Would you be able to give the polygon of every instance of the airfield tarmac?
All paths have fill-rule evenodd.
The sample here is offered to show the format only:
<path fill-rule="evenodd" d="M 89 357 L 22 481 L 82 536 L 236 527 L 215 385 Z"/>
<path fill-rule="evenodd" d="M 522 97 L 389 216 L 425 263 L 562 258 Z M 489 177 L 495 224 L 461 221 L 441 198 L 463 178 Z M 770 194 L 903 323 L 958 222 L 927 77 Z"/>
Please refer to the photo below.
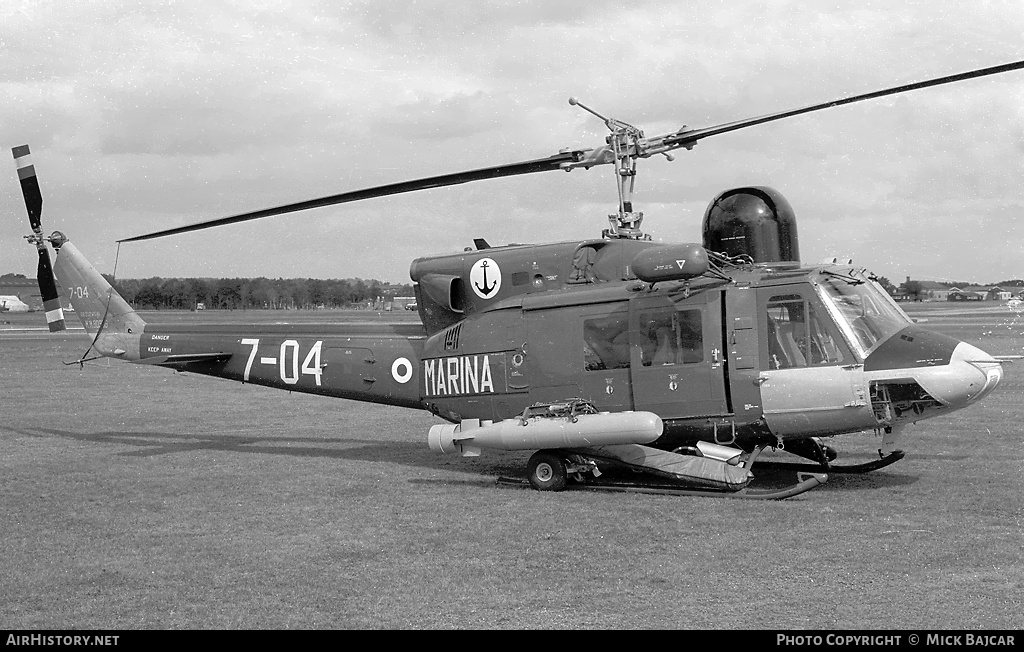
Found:
<path fill-rule="evenodd" d="M 493 485 L 497 476 L 521 476 L 528 453 L 486 453 L 476 460 L 437 456 L 426 447 L 426 430 L 439 420 L 424 412 L 298 394 L 111 361 L 68 366 L 89 344 L 83 331 L 52 335 L 41 329 L 41 315 L 0 315 L 0 489 L 4 498 L 0 529 L 0 627 L 13 629 L 252 628 L 735 628 L 1019 629 L 1024 602 L 1024 465 L 1020 456 L 1024 361 L 1006 365 L 1002 386 L 974 407 L 919 423 L 903 438 L 906 460 L 863 476 L 832 476 L 826 486 L 781 502 L 582 492 L 542 493 Z M 993 354 L 1024 354 L 1024 314 L 995 306 L 905 305 L 924 327 L 961 338 Z M 203 323 L 346 320 L 415 320 L 415 314 L 235 311 L 145 313 L 149 321 L 197 320 Z M 879 443 L 872 433 L 834 438 L 844 463 L 871 460 Z"/>

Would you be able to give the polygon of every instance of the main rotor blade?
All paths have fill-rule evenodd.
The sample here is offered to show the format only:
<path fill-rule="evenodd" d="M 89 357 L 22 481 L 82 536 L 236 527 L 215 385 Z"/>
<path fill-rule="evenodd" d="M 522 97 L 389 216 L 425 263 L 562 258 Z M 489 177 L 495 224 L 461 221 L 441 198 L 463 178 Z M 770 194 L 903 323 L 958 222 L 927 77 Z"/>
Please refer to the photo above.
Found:
<path fill-rule="evenodd" d="M 372 198 L 464 183 L 472 181 L 560 169 L 560 164 L 578 159 L 578 151 L 561 153 L 545 158 L 401 182 L 341 193 L 324 197 L 192 224 L 119 240 L 118 242 L 132 242 L 173 235 L 314 208 L 362 200 Z"/>
<path fill-rule="evenodd" d="M 1024 68 L 1024 61 L 1019 61 L 903 85 L 803 107 L 709 127 L 686 131 L 666 137 L 664 143 L 674 148 L 687 146 L 703 138 L 802 114 L 889 95 L 1001 73 Z"/>
<path fill-rule="evenodd" d="M 431 188 L 453 185 L 479 180 L 553 170 L 567 170 L 577 167 L 589 167 L 611 163 L 615 160 L 607 146 L 598 148 L 570 150 L 545 158 L 383 185 L 192 224 L 123 239 L 118 242 L 132 242 L 173 235 L 314 208 Z M 683 147 L 690 148 L 698 141 L 707 137 L 819 110 L 885 96 L 1024 68 L 1024 61 L 1010 63 L 898 86 L 785 111 L 704 128 L 683 131 L 647 139 L 650 147 L 637 155 L 644 157 Z"/>

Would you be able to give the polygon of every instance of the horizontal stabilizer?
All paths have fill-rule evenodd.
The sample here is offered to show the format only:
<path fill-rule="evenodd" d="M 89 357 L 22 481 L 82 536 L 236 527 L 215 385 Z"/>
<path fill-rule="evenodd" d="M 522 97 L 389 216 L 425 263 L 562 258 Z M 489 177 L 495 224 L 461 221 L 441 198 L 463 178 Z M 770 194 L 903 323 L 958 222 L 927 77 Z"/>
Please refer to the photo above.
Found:
<path fill-rule="evenodd" d="M 223 352 L 215 353 L 175 354 L 162 355 L 147 357 L 134 361 L 140 364 L 145 364 L 167 366 L 176 366 L 199 362 L 219 362 L 228 360 L 231 356 L 231 353 Z"/>

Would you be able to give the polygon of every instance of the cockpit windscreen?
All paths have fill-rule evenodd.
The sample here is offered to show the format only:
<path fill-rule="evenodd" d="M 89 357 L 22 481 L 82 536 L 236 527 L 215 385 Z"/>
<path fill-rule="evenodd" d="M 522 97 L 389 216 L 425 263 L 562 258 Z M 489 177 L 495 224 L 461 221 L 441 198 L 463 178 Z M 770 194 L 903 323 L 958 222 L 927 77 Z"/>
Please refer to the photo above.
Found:
<path fill-rule="evenodd" d="M 865 357 L 881 343 L 913 323 L 886 292 L 876 283 L 859 272 L 847 274 L 823 273 L 819 287 L 830 310 L 840 327 L 851 341 Z"/>

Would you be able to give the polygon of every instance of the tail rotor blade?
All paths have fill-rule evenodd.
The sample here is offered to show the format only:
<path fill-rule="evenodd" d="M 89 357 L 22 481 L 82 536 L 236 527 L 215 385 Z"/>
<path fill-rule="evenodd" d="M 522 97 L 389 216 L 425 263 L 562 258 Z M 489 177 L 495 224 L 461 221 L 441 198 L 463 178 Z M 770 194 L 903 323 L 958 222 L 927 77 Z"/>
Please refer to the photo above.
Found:
<path fill-rule="evenodd" d="M 37 247 L 39 259 L 37 270 L 37 278 L 50 332 L 62 331 L 66 328 L 63 314 L 45 238 L 42 234 L 41 219 L 42 197 L 35 170 L 31 162 L 29 146 L 24 145 L 13 148 L 13 153 L 33 235 L 29 238 Z"/>
<path fill-rule="evenodd" d="M 42 198 L 34 167 L 31 161 L 30 152 L 27 144 L 13 148 L 13 152 L 20 182 L 28 213 L 30 225 L 37 235 L 41 235 L 41 218 Z"/>
<path fill-rule="evenodd" d="M 44 244 L 39 250 L 39 260 L 37 268 L 37 277 L 50 332 L 64 331 L 66 327 L 62 308 L 53 273 L 49 254 Z"/>

